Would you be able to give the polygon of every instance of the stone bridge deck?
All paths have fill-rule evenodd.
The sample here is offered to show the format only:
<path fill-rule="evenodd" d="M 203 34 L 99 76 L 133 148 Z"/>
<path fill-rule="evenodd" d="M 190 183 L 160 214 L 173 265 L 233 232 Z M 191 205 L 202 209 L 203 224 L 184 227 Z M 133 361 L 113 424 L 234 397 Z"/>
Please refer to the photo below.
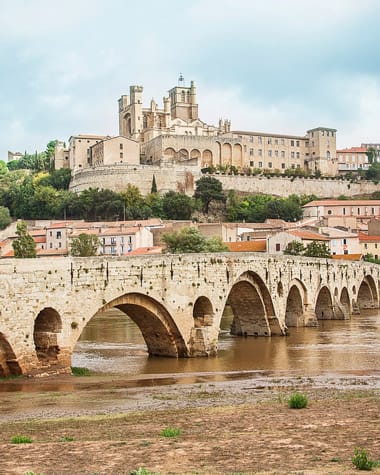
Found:
<path fill-rule="evenodd" d="M 85 326 L 94 315 L 108 308 L 115 307 L 126 313 L 139 327 L 144 337 L 150 354 L 179 357 L 216 355 L 220 323 L 226 304 L 230 306 L 234 316 L 231 332 L 238 335 L 255 336 L 285 335 L 288 327 L 318 325 L 319 319 L 346 319 L 363 307 L 379 307 L 379 266 L 368 263 L 246 253 L 226 253 L 222 254 L 202 254 L 168 255 L 116 258 L 102 258 L 5 259 L 0 261 L 0 376 L 41 372 L 69 371 L 73 349 Z"/>

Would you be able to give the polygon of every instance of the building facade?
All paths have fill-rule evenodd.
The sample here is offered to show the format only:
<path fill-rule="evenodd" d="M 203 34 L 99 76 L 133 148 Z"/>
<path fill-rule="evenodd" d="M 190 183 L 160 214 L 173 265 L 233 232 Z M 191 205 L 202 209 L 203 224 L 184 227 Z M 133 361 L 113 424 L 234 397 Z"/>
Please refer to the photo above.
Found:
<path fill-rule="evenodd" d="M 339 172 L 336 151 L 336 129 L 319 127 L 308 130 L 305 135 L 291 135 L 251 131 L 233 131 L 229 120 L 220 120 L 217 126 L 205 123 L 200 119 L 196 88 L 193 80 L 188 87 L 181 75 L 177 86 L 171 88 L 161 107 L 152 99 L 149 107 L 143 107 L 143 87 L 138 85 L 131 86 L 128 95 L 122 95 L 118 101 L 119 137 L 84 135 L 70 136 L 68 149 L 61 141 L 56 145 L 55 167 L 60 168 L 69 166 L 74 172 L 85 168 L 116 164 L 135 165 L 183 165 L 198 170 L 209 167 L 225 167 L 232 166 L 244 172 L 255 169 L 284 173 L 288 169 L 308 170 L 312 173 L 320 172 L 325 175 L 335 175 Z M 123 146 L 128 146 L 129 152 L 125 155 L 120 147 L 121 138 L 125 139 Z"/>

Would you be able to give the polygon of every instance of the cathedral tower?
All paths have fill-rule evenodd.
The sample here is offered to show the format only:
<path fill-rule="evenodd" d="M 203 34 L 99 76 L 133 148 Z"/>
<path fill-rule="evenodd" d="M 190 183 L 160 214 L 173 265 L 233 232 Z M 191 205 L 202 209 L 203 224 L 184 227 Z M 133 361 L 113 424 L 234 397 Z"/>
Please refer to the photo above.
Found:
<path fill-rule="evenodd" d="M 169 91 L 169 95 L 171 103 L 171 118 L 174 119 L 178 118 L 182 119 L 186 121 L 190 121 L 198 119 L 198 105 L 196 102 L 196 89 L 194 81 L 191 81 L 190 87 L 186 87 L 184 79 L 181 73 L 178 82 L 178 86 L 173 88 Z"/>

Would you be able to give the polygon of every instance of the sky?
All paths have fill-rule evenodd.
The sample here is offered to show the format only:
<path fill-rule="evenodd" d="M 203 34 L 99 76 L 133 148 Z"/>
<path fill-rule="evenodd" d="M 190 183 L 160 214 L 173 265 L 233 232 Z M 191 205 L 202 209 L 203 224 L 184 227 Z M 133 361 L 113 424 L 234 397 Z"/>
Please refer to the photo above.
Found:
<path fill-rule="evenodd" d="M 129 94 L 129 85 L 142 85 L 144 104 L 148 106 L 152 96 L 160 106 L 163 97 L 171 87 L 177 85 L 179 74 L 183 73 L 187 86 L 193 79 L 197 87 L 200 119 L 215 125 L 220 118 L 232 120 L 232 130 L 247 130 L 304 135 L 308 129 L 320 126 L 337 128 L 337 148 L 357 146 L 364 142 L 380 142 L 380 55 L 379 0 L 192 0 L 147 0 L 140 2 L 120 0 L 0 0 L 0 159 L 6 160 L 8 150 L 33 153 L 44 149 L 51 139 L 66 141 L 73 134 L 118 135 L 118 112 L 117 99 L 123 94 Z"/>

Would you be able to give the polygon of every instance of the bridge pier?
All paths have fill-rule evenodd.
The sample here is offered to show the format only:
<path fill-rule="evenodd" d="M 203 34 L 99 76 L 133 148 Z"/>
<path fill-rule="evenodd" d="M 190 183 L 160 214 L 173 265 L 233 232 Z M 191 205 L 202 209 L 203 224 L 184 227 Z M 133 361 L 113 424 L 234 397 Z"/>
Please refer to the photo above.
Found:
<path fill-rule="evenodd" d="M 218 333 L 216 334 L 215 329 L 211 327 L 199 327 L 191 329 L 191 335 L 189 343 L 189 355 L 192 357 L 204 357 L 215 356 L 217 353 L 218 337 Z"/>

